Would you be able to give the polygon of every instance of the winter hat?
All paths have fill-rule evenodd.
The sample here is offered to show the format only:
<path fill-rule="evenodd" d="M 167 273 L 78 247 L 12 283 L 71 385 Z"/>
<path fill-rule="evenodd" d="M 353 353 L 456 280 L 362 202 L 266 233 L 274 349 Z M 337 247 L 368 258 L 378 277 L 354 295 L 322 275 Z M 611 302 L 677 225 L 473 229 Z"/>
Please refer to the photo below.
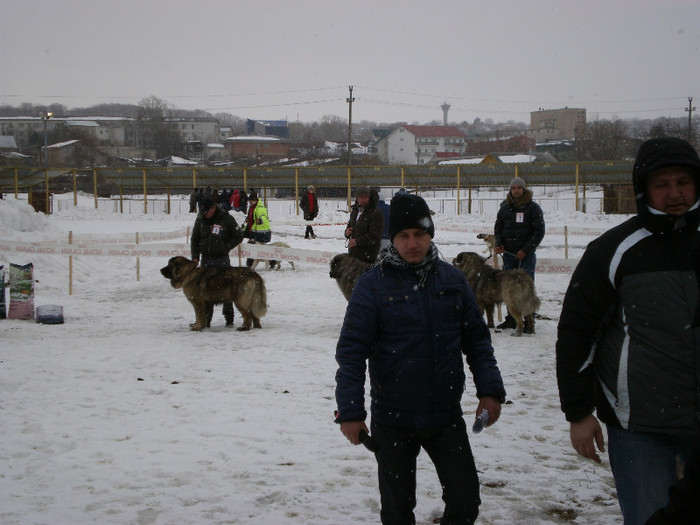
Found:
<path fill-rule="evenodd" d="M 313 185 L 309 185 L 307 189 L 310 192 L 314 193 L 315 191 L 315 187 Z"/>
<path fill-rule="evenodd" d="M 256 192 L 254 191 L 252 191 L 248 197 L 249 201 L 252 200 L 258 200 L 258 196 Z"/>
<path fill-rule="evenodd" d="M 511 189 L 515 186 L 519 186 L 523 188 L 525 190 L 527 189 L 527 185 L 523 179 L 519 177 L 516 177 L 510 182 L 509 189 Z"/>
<path fill-rule="evenodd" d="M 370 188 L 366 186 L 361 186 L 356 189 L 356 198 L 360 197 L 361 196 L 370 196 Z"/>
<path fill-rule="evenodd" d="M 405 229 L 415 228 L 427 231 L 434 238 L 434 225 L 431 216 L 430 210 L 426 202 L 419 196 L 406 193 L 398 193 L 392 198 L 390 206 L 389 229 L 389 235 L 392 242 L 397 233 Z"/>
<path fill-rule="evenodd" d="M 682 139 L 673 137 L 660 137 L 645 141 L 639 148 L 633 170 L 633 181 L 636 195 L 644 195 L 646 188 L 646 180 L 650 172 L 666 167 L 679 166 L 691 168 L 695 173 L 696 183 L 700 183 L 700 159 L 696 151 L 691 144 Z"/>
<path fill-rule="evenodd" d="M 205 196 L 201 199 L 200 204 L 200 210 L 208 211 L 211 207 L 215 204 L 213 200 L 210 196 Z"/>

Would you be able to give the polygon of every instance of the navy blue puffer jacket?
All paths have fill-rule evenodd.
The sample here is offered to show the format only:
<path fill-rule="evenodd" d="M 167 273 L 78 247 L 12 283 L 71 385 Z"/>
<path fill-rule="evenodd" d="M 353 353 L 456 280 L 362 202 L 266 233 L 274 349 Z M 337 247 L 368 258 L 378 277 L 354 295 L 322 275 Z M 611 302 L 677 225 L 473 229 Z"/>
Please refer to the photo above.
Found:
<path fill-rule="evenodd" d="M 507 198 L 503 202 L 497 214 L 494 230 L 496 246 L 503 245 L 506 252 L 514 254 L 521 250 L 529 255 L 534 252 L 541 242 L 545 233 L 545 225 L 542 210 L 539 205 L 532 200 L 532 190 L 526 190 L 524 194 L 518 201 L 514 201 L 509 192 Z"/>
<path fill-rule="evenodd" d="M 443 261 L 437 259 L 434 271 L 428 276 L 425 286 L 421 286 L 414 269 L 401 269 L 388 264 L 372 268 L 359 277 L 349 302 L 336 351 L 336 359 L 339 366 L 336 377 L 337 422 L 365 420 L 366 416 L 364 405 L 364 388 L 367 359 L 369 363 L 373 421 L 389 426 L 417 428 L 433 428 L 445 425 L 463 413 L 460 402 L 465 386 L 464 353 L 474 378 L 477 397 L 491 396 L 504 401 L 505 392 L 491 343 L 490 333 L 479 311 L 473 294 L 461 272 Z"/>

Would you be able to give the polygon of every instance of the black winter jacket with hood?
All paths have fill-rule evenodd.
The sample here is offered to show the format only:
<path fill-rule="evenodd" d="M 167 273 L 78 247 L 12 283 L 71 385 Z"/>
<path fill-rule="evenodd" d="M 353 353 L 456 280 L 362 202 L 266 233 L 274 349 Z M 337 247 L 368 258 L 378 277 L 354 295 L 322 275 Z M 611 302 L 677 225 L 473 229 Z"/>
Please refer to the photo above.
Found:
<path fill-rule="evenodd" d="M 350 217 L 347 228 L 354 228 L 350 238 L 355 239 L 357 243 L 356 247 L 349 248 L 349 254 L 353 257 L 369 262 L 374 262 L 379 252 L 382 235 L 384 228 L 384 217 L 382 212 L 378 207 L 379 196 L 377 191 L 373 189 L 370 192 L 370 198 L 369 203 L 360 215 L 360 208 L 356 201 L 352 207 Z"/>
<path fill-rule="evenodd" d="M 692 247 L 700 244 L 700 210 L 697 203 L 683 215 L 675 216 L 651 210 L 646 203 L 646 180 L 650 172 L 667 166 L 687 166 L 695 170 L 696 186 L 700 191 L 700 160 L 690 145 L 679 139 L 664 138 L 648 141 L 641 146 L 635 163 L 633 177 L 638 214 L 590 243 L 573 275 L 564 300 L 556 344 L 557 370 L 561 407 L 570 423 L 579 421 L 597 409 L 598 417 L 607 424 L 635 431 L 675 434 L 697 434 L 700 430 L 700 330 L 692 325 L 698 300 L 697 278 L 694 269 Z"/>

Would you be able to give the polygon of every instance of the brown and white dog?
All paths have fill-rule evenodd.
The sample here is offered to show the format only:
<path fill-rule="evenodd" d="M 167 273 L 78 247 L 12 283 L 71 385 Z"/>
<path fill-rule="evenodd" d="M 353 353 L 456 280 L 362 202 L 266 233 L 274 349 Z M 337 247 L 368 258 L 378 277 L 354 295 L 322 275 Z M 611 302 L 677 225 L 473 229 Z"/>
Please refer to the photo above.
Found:
<path fill-rule="evenodd" d="M 243 318 L 243 324 L 238 331 L 248 330 L 252 327 L 261 328 L 260 318 L 267 314 L 267 303 L 266 288 L 262 277 L 254 271 L 246 267 L 199 267 L 197 262 L 181 256 L 169 258 L 168 264 L 160 270 L 161 275 L 170 280 L 172 288 L 181 289 L 194 308 L 196 321 L 190 325 L 191 330 L 199 331 L 210 326 L 214 305 L 232 302 L 240 312 Z"/>

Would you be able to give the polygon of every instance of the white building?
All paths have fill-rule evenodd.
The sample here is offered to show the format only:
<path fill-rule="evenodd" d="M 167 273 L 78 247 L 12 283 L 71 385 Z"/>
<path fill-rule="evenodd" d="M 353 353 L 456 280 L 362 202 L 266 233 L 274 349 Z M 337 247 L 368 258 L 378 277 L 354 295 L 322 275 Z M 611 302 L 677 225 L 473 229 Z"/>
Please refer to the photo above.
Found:
<path fill-rule="evenodd" d="M 377 153 L 380 161 L 389 164 L 426 164 L 439 152 L 455 153 L 461 155 L 465 153 L 466 136 L 459 130 L 452 126 L 430 126 L 404 125 L 394 129 L 388 136 L 381 138 L 377 144 Z"/>

